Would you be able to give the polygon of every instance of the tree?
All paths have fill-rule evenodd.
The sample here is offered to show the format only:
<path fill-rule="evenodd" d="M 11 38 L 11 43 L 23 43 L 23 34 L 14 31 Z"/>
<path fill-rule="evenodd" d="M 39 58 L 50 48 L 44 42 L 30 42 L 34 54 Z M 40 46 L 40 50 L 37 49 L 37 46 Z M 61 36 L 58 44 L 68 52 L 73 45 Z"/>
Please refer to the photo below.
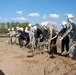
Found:
<path fill-rule="evenodd" d="M 19 27 L 23 27 L 24 28 L 28 27 L 29 22 L 25 22 L 20 24 L 19 23 Z"/>
<path fill-rule="evenodd" d="M 0 33 L 6 33 L 7 31 L 6 27 L 4 22 L 2 23 L 1 24 Z"/>
<path fill-rule="evenodd" d="M 9 28 L 11 27 L 9 22 L 6 23 L 8 29 Z"/>
<path fill-rule="evenodd" d="M 41 26 L 37 23 L 34 25 L 37 26 L 40 30 L 41 28 Z"/>
<path fill-rule="evenodd" d="M 11 28 L 16 28 L 16 24 L 12 19 L 11 24 Z"/>
<path fill-rule="evenodd" d="M 0 33 L 6 33 L 8 31 L 7 28 L 12 28 L 12 26 L 15 30 L 17 26 L 25 28 L 28 27 L 29 22 L 20 23 L 18 22 L 11 21 L 11 24 L 10 22 L 4 23 L 5 22 L 1 23 L 0 24 Z"/>
<path fill-rule="evenodd" d="M 1 28 L 1 29 L 5 29 L 5 23 L 3 21 Z"/>

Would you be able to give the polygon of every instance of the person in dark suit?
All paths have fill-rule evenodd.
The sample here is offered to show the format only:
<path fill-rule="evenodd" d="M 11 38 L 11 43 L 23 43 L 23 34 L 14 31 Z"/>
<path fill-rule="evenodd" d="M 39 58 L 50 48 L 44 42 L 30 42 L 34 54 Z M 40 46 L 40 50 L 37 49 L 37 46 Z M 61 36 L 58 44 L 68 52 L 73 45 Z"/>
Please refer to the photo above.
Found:
<path fill-rule="evenodd" d="M 63 55 L 67 52 L 69 51 L 69 36 L 67 35 L 62 39 L 61 44 L 61 51 L 62 49 L 61 54 Z M 67 30 L 67 24 L 64 20 L 62 23 L 62 28 L 60 32 L 59 33 L 60 36 L 64 36 L 63 35 Z M 66 47 L 66 50 L 63 49 Z"/>
<path fill-rule="evenodd" d="M 49 30 L 45 27 L 45 23 L 42 22 L 41 24 L 42 26 L 43 33 L 43 37 L 45 44 L 45 48 L 47 49 L 45 49 L 47 52 L 48 48 L 48 44 L 49 34 Z"/>
<path fill-rule="evenodd" d="M 36 40 L 36 44 L 35 42 L 37 48 L 37 46 L 38 42 L 42 42 L 43 40 L 43 33 L 41 29 L 37 28 L 37 26 L 34 26 L 34 36 Z"/>

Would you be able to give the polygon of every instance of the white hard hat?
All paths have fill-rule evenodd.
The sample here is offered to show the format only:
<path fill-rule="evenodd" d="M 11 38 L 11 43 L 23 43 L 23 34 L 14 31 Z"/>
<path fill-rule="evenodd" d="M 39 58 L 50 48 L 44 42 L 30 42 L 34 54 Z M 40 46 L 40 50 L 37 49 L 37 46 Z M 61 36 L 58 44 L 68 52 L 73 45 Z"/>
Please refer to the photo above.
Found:
<path fill-rule="evenodd" d="M 72 14 L 68 14 L 68 19 L 71 18 L 73 18 L 73 15 Z"/>
<path fill-rule="evenodd" d="M 46 26 L 50 23 L 46 22 L 45 25 Z"/>
<path fill-rule="evenodd" d="M 46 24 L 42 22 L 41 25 L 44 26 Z"/>
<path fill-rule="evenodd" d="M 36 30 L 37 28 L 37 26 L 32 27 Z"/>
<path fill-rule="evenodd" d="M 29 24 L 29 27 L 33 25 L 31 24 Z"/>
<path fill-rule="evenodd" d="M 26 27 L 25 30 L 25 32 L 28 32 L 28 27 Z"/>
<path fill-rule="evenodd" d="M 14 28 L 13 28 L 10 30 L 14 30 Z"/>
<path fill-rule="evenodd" d="M 10 31 L 10 29 L 7 30 Z"/>
<path fill-rule="evenodd" d="M 26 32 L 28 32 L 27 28 L 25 31 Z"/>
<path fill-rule="evenodd" d="M 23 31 L 23 28 L 21 26 L 20 30 Z"/>
<path fill-rule="evenodd" d="M 62 23 L 62 25 L 66 25 L 67 24 L 64 20 Z"/>
<path fill-rule="evenodd" d="M 26 27 L 25 30 L 28 30 L 28 27 Z"/>

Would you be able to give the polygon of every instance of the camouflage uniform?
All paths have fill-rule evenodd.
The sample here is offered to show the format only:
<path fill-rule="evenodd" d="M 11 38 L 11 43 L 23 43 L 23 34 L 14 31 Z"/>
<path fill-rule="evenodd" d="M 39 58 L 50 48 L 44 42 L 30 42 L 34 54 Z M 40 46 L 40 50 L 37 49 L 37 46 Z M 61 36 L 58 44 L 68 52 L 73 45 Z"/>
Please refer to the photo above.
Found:
<path fill-rule="evenodd" d="M 76 46 L 74 44 L 76 41 L 76 24 L 74 23 L 70 23 L 68 29 L 64 34 L 62 37 L 63 38 L 70 33 L 72 40 L 72 45 L 73 45 L 70 49 L 72 53 L 74 58 L 76 58 Z"/>
<path fill-rule="evenodd" d="M 11 44 L 15 44 L 16 42 L 16 35 L 15 37 L 16 33 L 15 31 L 11 31 L 10 35 L 11 43 Z"/>
<path fill-rule="evenodd" d="M 57 38 L 56 38 L 52 40 L 51 39 L 52 38 L 56 36 L 56 32 L 54 28 L 55 27 L 50 26 L 49 31 L 50 37 L 51 35 L 50 39 L 49 41 L 48 39 L 49 43 L 50 46 L 47 47 L 50 47 L 50 54 L 54 53 L 55 55 L 57 52 L 57 46 L 53 47 L 51 47 L 52 44 L 56 44 Z"/>

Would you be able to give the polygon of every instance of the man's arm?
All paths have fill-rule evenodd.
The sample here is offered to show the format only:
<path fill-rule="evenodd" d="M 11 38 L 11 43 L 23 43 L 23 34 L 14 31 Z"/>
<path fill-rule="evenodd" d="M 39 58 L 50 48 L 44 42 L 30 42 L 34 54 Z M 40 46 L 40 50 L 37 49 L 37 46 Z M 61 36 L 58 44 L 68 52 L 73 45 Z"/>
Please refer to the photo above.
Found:
<path fill-rule="evenodd" d="M 63 35 L 60 40 L 62 40 L 65 36 L 69 34 L 73 28 L 71 24 L 70 27 L 68 29 Z"/>

